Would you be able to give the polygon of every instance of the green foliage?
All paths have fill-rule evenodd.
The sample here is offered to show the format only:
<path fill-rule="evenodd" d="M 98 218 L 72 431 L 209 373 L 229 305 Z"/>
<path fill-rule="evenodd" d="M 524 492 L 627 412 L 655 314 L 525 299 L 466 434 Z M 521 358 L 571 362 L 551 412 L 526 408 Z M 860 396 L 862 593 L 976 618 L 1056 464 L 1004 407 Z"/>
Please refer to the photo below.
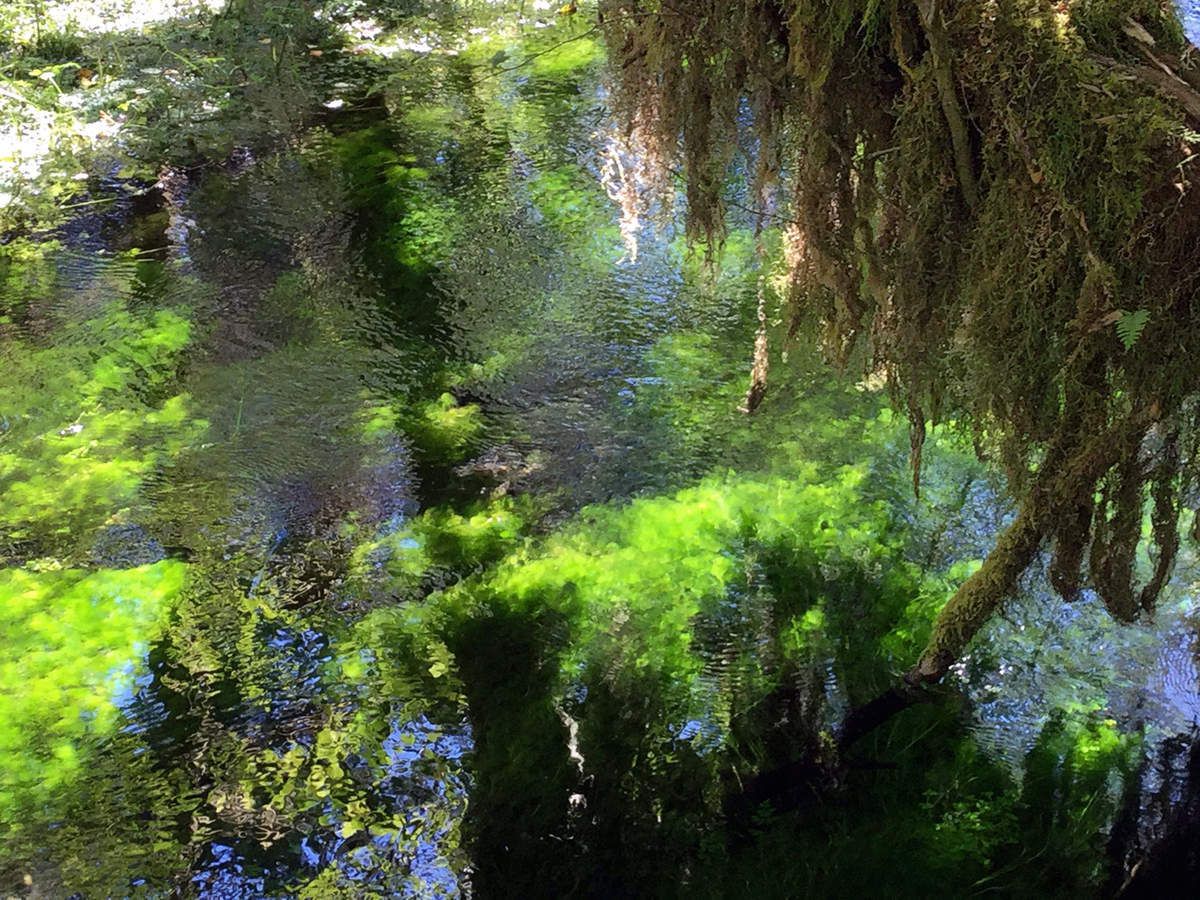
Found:
<path fill-rule="evenodd" d="M 534 76 L 549 80 L 557 80 L 597 66 L 605 57 L 602 45 L 596 38 L 583 35 L 573 38 L 561 36 L 561 30 L 555 28 L 542 42 L 553 41 L 552 48 L 542 49 L 537 41 L 528 43 L 526 51 L 530 58 L 530 70 Z"/>
<path fill-rule="evenodd" d="M 613 224 L 607 200 L 594 181 L 584 181 L 577 166 L 565 165 L 557 168 L 541 171 L 529 181 L 528 187 L 533 202 L 551 227 L 555 228 L 564 240 L 575 242 L 586 236 L 589 245 L 577 248 L 583 261 L 590 260 L 593 265 L 599 265 L 615 257 L 620 243 L 619 229 Z"/>
<path fill-rule="evenodd" d="M 650 370 L 647 386 L 638 391 L 637 403 L 629 413 L 640 427 L 653 428 L 655 422 L 667 425 L 667 433 L 693 452 L 702 445 L 713 441 L 715 434 L 725 430 L 738 416 L 737 407 L 744 385 L 728 364 L 729 352 L 710 335 L 698 332 L 683 332 L 668 335 L 657 341 L 647 354 L 646 360 Z M 666 448 L 667 454 L 678 455 L 678 448 Z"/>
<path fill-rule="evenodd" d="M 83 54 L 83 44 L 79 34 L 72 26 L 61 30 L 55 29 L 43 31 L 37 35 L 32 48 L 33 53 L 39 58 L 51 62 L 60 62 L 78 59 Z"/>
<path fill-rule="evenodd" d="M 312 110 L 331 97 L 350 70 L 362 68 L 352 62 L 323 63 L 321 53 L 340 54 L 346 37 L 317 2 L 247 3 L 213 16 L 213 4 L 201 0 L 136 4 L 149 23 L 137 28 L 122 27 L 120 12 L 124 1 L 102 0 L 86 9 L 76 0 L 57 4 L 56 19 L 81 11 L 96 30 L 52 27 L 44 3 L 17 0 L 0 11 L 0 43 L 7 30 L 22 49 L 0 75 L 0 147 L 14 153 L 0 164 L 0 228 L 8 229 L 17 222 L 61 222 L 66 199 L 90 186 L 72 179 L 82 168 L 89 173 L 98 149 L 119 162 L 123 180 L 134 174 L 141 183 L 153 183 L 163 162 L 187 164 L 226 159 L 235 148 L 279 142 L 297 109 Z"/>
<path fill-rule="evenodd" d="M 1129 778 L 1139 753 L 1140 738 L 1118 731 L 1115 721 L 1084 712 L 1059 710 L 1046 724 L 1026 760 L 1022 802 L 1017 811 L 1023 841 L 1027 841 L 1025 854 L 1040 856 L 1039 869 L 1047 883 L 1099 886 L 1104 876 L 1105 827 L 1115 808 L 1123 778 Z"/>
<path fill-rule="evenodd" d="M 1126 350 L 1132 350 L 1144 330 L 1150 318 L 1150 310 L 1140 309 L 1132 312 L 1119 309 L 1120 316 L 1115 323 L 1117 332 Z"/>
<path fill-rule="evenodd" d="M 0 325 L 10 325 L 14 320 L 14 316 L 22 314 L 31 306 L 50 299 L 58 286 L 58 274 L 55 262 L 63 247 L 56 241 L 43 241 L 18 238 L 5 245 L 0 253 L 0 297 L 4 298 L 4 305 L 0 307 Z"/>
<path fill-rule="evenodd" d="M 1130 44 L 1128 32 L 1130 19 L 1134 20 L 1157 42 L 1173 53 L 1183 50 L 1187 43 L 1173 4 L 1164 4 L 1148 0 L 1083 0 L 1078 5 L 1078 13 L 1074 22 L 1084 43 L 1109 53 L 1132 59 L 1141 59 L 1135 46 Z"/>
<path fill-rule="evenodd" d="M 88 764 L 79 747 L 82 738 L 108 735 L 118 722 L 117 699 L 132 686 L 133 675 L 149 643 L 157 637 L 184 582 L 185 565 L 175 562 L 164 562 L 126 570 L 97 570 L 14 568 L 0 570 L 0 623 L 4 662 L 0 664 L 0 828 L 20 828 L 19 808 L 26 803 L 47 803 L 67 792 Z"/>
<path fill-rule="evenodd" d="M 697 673 L 701 660 L 692 654 L 691 620 L 719 602 L 745 575 L 738 563 L 738 546 L 748 536 L 765 547 L 785 541 L 835 571 L 838 564 L 851 565 L 885 549 L 886 513 L 881 507 L 864 504 L 859 490 L 864 472 L 849 467 L 830 480 L 818 478 L 816 468 L 801 466 L 794 472 L 762 480 L 719 475 L 669 497 L 639 500 L 621 509 L 592 508 L 582 513 L 577 528 L 559 532 L 535 557 L 518 559 L 498 568 L 488 588 L 518 607 L 556 602 L 580 618 L 577 653 L 615 652 L 626 670 L 648 669 L 662 674 L 664 685 L 686 686 Z M 611 626 L 619 621 L 626 639 L 613 645 Z"/>
<path fill-rule="evenodd" d="M 1016 816 L 1013 810 L 1015 798 L 1009 795 L 975 797 L 951 800 L 945 812 L 935 818 L 934 830 L 939 853 L 950 859 L 957 860 L 986 869 L 992 866 L 998 849 L 1019 839 Z"/>
<path fill-rule="evenodd" d="M 437 398 L 420 405 L 413 411 L 398 415 L 398 422 L 406 433 L 410 436 L 419 450 L 430 458 L 446 462 L 462 459 L 479 438 L 483 425 L 478 406 L 470 404 L 461 407 L 450 393 L 444 393 Z"/>
<path fill-rule="evenodd" d="M 507 498 L 468 517 L 436 511 L 425 513 L 406 528 L 359 548 L 358 578 L 382 583 L 382 593 L 410 597 L 441 570 L 475 574 L 416 603 L 380 610 L 363 620 L 339 664 L 344 677 L 360 679 L 381 697 L 405 697 L 410 716 L 468 704 L 475 724 L 493 736 L 474 764 L 488 788 L 481 802 L 501 804 L 500 819 L 523 815 L 525 798 L 542 797 L 546 785 L 522 787 L 530 768 L 555 772 L 562 752 L 553 706 L 582 688 L 579 750 L 592 772 L 609 773 L 592 810 L 662 848 L 661 860 L 638 853 L 625 864 L 665 875 L 691 853 L 699 829 L 709 829 L 721 799 L 720 771 L 730 757 L 770 765 L 754 722 L 787 673 L 806 669 L 835 654 L 838 675 L 853 696 L 867 696 L 914 647 L 890 632 L 911 616 L 925 616 L 925 625 L 950 590 L 949 582 L 927 578 L 904 560 L 886 504 L 867 498 L 868 471 L 860 466 L 832 466 L 796 459 L 797 447 L 786 449 L 792 460 L 771 474 L 719 473 L 672 494 L 582 510 L 572 522 L 542 540 L 522 539 Z M 689 795 L 693 789 L 706 799 L 661 808 L 655 798 Z M 530 827 L 554 828 L 550 810 L 538 799 L 536 815 L 551 817 Z M 908 600 L 924 590 L 928 605 L 910 609 Z M 675 737 L 688 721 L 700 724 Z M 499 685 L 516 684 L 510 697 Z"/>
<path fill-rule="evenodd" d="M 207 425 L 191 415 L 189 397 L 176 393 L 176 374 L 193 332 L 188 319 L 173 310 L 135 311 L 113 302 L 88 319 L 60 323 L 53 342 L 6 339 L 0 385 L 0 490 L 6 499 L 0 511 L 0 543 L 12 567 L 0 569 L 0 625 L 5 663 L 0 669 L 0 827 L 18 829 L 28 804 L 60 804 L 87 765 L 92 746 L 111 735 L 119 720 L 118 702 L 129 689 L 149 643 L 157 638 L 183 583 L 185 567 L 178 562 L 160 562 L 127 569 L 75 567 L 89 558 L 94 540 L 108 527 L 136 528 L 133 508 L 147 479 L 198 442 Z M 35 306 L 53 286 L 53 246 L 40 253 L 18 244 L 7 258 L 9 270 L 30 274 L 27 300 Z M 15 309 L 11 316 L 24 318 L 30 310 Z M 116 265 L 113 274 L 131 271 Z"/>
<path fill-rule="evenodd" d="M 395 139 L 388 128 L 374 128 L 342 136 L 337 143 L 352 200 L 361 207 L 370 225 L 368 254 L 395 283 L 388 287 L 400 294 L 404 288 L 417 287 L 442 260 L 450 243 L 460 226 L 456 219 L 455 205 L 445 194 L 434 190 L 435 174 L 418 163 L 416 156 L 395 147 Z"/>
<path fill-rule="evenodd" d="M 592 874 L 594 891 L 619 895 L 832 896 L 879 891 L 913 896 L 1049 883 L 1023 846 L 1026 818 L 1042 807 L 1060 810 L 1029 832 L 1062 851 L 1062 883 L 1088 884 L 1107 807 L 1085 802 L 1123 759 L 1110 725 L 1068 724 L 1073 740 L 1045 740 L 1047 765 L 1071 772 L 1021 789 L 984 756 L 953 711 L 922 707 L 882 732 L 866 751 L 898 770 L 835 769 L 829 729 L 844 706 L 868 698 L 917 653 L 944 601 L 974 569 L 970 544 L 943 549 L 935 532 L 964 503 L 963 473 L 977 473 L 953 434 L 943 434 L 921 507 L 911 501 L 901 422 L 868 393 L 818 390 L 805 362 L 771 361 L 791 382 L 772 391 L 759 417 L 741 416 L 753 232 L 731 233 L 717 289 L 646 312 L 593 280 L 618 243 L 600 189 L 574 165 L 573 130 L 559 127 L 597 58 L 590 38 L 549 49 L 568 28 L 541 29 L 518 53 L 508 36 L 485 38 L 382 88 L 404 127 L 315 129 L 296 154 L 258 155 L 255 172 L 204 177 L 190 201 L 225 211 L 270 207 L 275 220 L 237 237 L 290 247 L 298 264 L 255 297 L 251 327 L 274 344 L 229 364 L 196 354 L 185 398 L 174 382 L 194 329 L 183 314 L 124 309 L 5 346 L 21 363 L 0 382 L 23 430 L 0 433 L 0 460 L 27 489 L 5 534 L 24 560 L 34 539 L 80 561 L 34 560 L 0 571 L 0 617 L 8 656 L 37 666 L 0 668 L 0 825 L 6 851 L 48 896 L 161 893 L 210 845 L 233 846 L 238 890 L 281 896 L 450 896 L 459 874 L 481 895 L 571 895 Z M 540 436 L 537 410 L 498 423 L 461 398 L 498 392 L 563 351 L 544 336 L 616 343 L 622 360 L 612 409 L 594 406 L 597 433 L 646 439 L 622 458 L 648 470 L 634 499 L 592 505 L 562 521 L 556 500 L 519 495 L 431 508 L 412 518 L 362 509 L 363 470 L 382 462 L 445 474 L 503 429 Z M 223 53 L 247 63 L 246 80 L 226 62 L 194 58 L 198 82 L 235 78 L 231 101 L 218 101 L 200 151 L 218 152 L 241 102 L 277 63 L 285 82 L 319 30 L 292 29 L 294 5 L 246 3 L 214 25 Z M 125 570 L 77 568 L 97 527 L 142 519 L 139 501 L 149 479 L 168 482 L 157 514 L 198 550 L 188 569 L 172 561 Z M 390 326 L 308 243 L 322 243 L 331 209 L 254 195 L 274 165 L 281 195 L 328 181 L 354 220 Z M 738 783 L 782 763 L 812 761 L 839 783 L 820 783 L 799 815 L 751 814 L 746 832 L 721 807 Z M 889 43 L 887 4 L 845 2 L 813 22 L 830 46 Z M 29 288 L 0 326 L 37 320 L 55 267 L 29 249 L 0 279 Z M 292 490 L 323 505 L 262 524 Z M 543 288 L 560 264 L 585 273 L 579 286 Z M 164 715 L 130 708 L 133 674 Z M 316 868 L 295 863 L 299 836 L 324 856 Z M 152 111 L 169 107 L 173 89 L 153 83 Z M 386 337 L 387 349 L 362 347 L 361 332 Z M 731 47 L 714 47 L 714 65 L 732 66 Z M 684 265 L 689 290 L 702 264 Z"/>
<path fill-rule="evenodd" d="M 725 231 L 726 196 L 751 168 L 754 194 L 777 198 L 786 208 L 785 254 L 793 325 L 810 330 L 841 366 L 867 359 L 886 375 L 893 399 L 911 421 L 913 462 L 919 473 L 927 424 L 950 415 L 972 430 L 979 448 L 995 451 L 1024 507 L 1018 532 L 1030 540 L 999 542 L 991 566 L 949 607 L 920 662 L 921 677 L 941 677 L 1032 558 L 1031 546 L 1054 540 L 1056 583 L 1068 597 L 1089 575 L 1113 614 L 1125 621 L 1150 608 L 1165 580 L 1159 574 L 1135 591 L 1129 563 L 1142 536 L 1123 523 L 1139 521 L 1146 487 L 1154 481 L 1158 524 L 1150 537 L 1169 570 L 1178 542 L 1181 472 L 1196 463 L 1171 441 L 1144 467 L 1130 464 L 1152 429 L 1185 435 L 1193 429 L 1200 337 L 1195 282 L 1178 276 L 1192 264 L 1200 226 L 1200 192 L 1178 175 L 1196 160 L 1195 114 L 1200 94 L 1186 83 L 1194 65 L 1171 4 L 1098 0 L 887 4 L 866 0 L 801 0 L 776 17 L 756 3 L 698 3 L 686 13 L 632 0 L 605 0 L 600 9 L 618 75 L 618 103 L 654 182 L 681 168 L 686 182 L 688 236 L 716 247 Z M 749 168 L 731 147 L 756 147 Z"/>
<path fill-rule="evenodd" d="M 401 596 L 413 596 L 427 575 L 435 570 L 460 579 L 497 561 L 516 547 L 534 519 L 533 501 L 526 497 L 499 499 L 463 515 L 446 509 L 433 508 L 398 530 L 358 546 L 354 553 L 350 572 L 367 588 L 375 572 L 381 568 L 387 575 L 386 589 Z"/>
<path fill-rule="evenodd" d="M 9 341 L 5 346 L 7 363 L 0 375 L 4 429 L 0 436 L 0 486 L 6 499 L 0 514 L 0 535 L 9 543 L 69 538 L 85 540 L 92 530 L 133 502 L 142 481 L 157 465 L 196 441 L 206 424 L 190 418 L 187 396 L 170 394 L 175 371 L 191 332 L 188 320 L 166 309 L 142 317 L 117 305 L 98 317 L 67 328 L 63 338 L 53 346 L 39 348 Z"/>

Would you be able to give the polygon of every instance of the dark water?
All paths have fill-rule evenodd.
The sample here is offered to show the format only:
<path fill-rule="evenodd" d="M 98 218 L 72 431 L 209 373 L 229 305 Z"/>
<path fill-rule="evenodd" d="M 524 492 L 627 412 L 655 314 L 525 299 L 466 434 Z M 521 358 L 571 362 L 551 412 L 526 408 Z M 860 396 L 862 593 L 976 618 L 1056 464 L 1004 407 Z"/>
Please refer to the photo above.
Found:
<path fill-rule="evenodd" d="M 303 85 L 264 86 L 252 112 L 280 125 L 206 166 L 164 166 L 156 189 L 97 185 L 121 198 L 41 239 L 9 243 L 0 266 L 0 622 L 0 887 L 17 896 L 359 897 L 364 896 L 852 896 L 903 865 L 897 896 L 942 891 L 1080 895 L 1103 883 L 1105 843 L 1131 771 L 1146 771 L 1137 829 L 1152 837 L 1175 788 L 1166 739 L 1188 733 L 1199 711 L 1188 564 L 1153 627 L 1118 628 L 1092 599 L 1064 609 L 1035 578 L 958 673 L 964 703 L 915 710 L 870 743 L 860 761 L 757 798 L 755 776 L 819 757 L 843 711 L 882 688 L 914 653 L 938 603 L 984 551 L 1008 512 L 998 486 L 950 433 L 939 438 L 919 504 L 907 486 L 906 435 L 872 391 L 823 378 L 800 347 L 774 361 L 772 394 L 760 415 L 742 416 L 759 276 L 750 231 L 735 226 L 716 273 L 688 253 L 672 227 L 647 219 L 636 234 L 611 196 L 637 196 L 636 157 L 606 113 L 601 51 L 582 23 L 482 15 L 477 21 L 403 26 L 344 65 Z"/>

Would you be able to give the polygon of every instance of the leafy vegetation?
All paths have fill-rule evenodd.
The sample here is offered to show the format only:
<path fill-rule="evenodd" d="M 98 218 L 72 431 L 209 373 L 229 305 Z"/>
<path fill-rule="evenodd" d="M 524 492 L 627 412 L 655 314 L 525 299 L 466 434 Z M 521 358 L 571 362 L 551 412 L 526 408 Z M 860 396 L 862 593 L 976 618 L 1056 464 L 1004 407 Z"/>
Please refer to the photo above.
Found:
<path fill-rule="evenodd" d="M 2 376 L 4 430 L 0 443 L 0 482 L 6 499 L 0 518 L 0 533 L 10 556 L 26 546 L 54 551 L 54 541 L 72 538 L 84 543 L 104 522 L 115 523 L 134 501 L 142 481 L 164 461 L 198 440 L 206 424 L 189 416 L 187 396 L 171 392 L 180 354 L 189 342 L 190 324 L 177 313 L 163 309 L 142 318 L 118 306 L 108 313 L 65 328 L 69 335 L 53 348 L 36 348 L 9 341 L 5 349 L 8 362 Z"/>
<path fill-rule="evenodd" d="M 120 721 L 115 703 L 123 692 L 129 691 L 147 644 L 161 632 L 168 610 L 182 588 L 185 565 L 167 561 L 128 569 L 94 571 L 27 567 L 0 570 L 0 593 L 5 600 L 0 617 L 4 629 L 6 661 L 0 669 L 0 712 L 3 716 L 0 734 L 0 762 L 4 772 L 0 785 L 0 822 L 7 829 L 18 825 L 24 805 L 50 803 L 83 775 L 86 760 L 80 758 L 79 740 L 110 734 Z"/>
<path fill-rule="evenodd" d="M 753 166 L 739 159 L 711 179 L 752 194 L 706 266 L 651 195 L 664 181 L 638 165 L 651 125 L 626 137 L 601 115 L 604 48 L 586 8 L 409 2 L 250 2 L 120 28 L 89 18 L 37 48 L 28 15 L 18 21 L 4 82 L 72 129 L 105 108 L 122 129 L 101 143 L 65 141 L 39 172 L 25 169 L 4 226 L 28 229 L 0 249 L 0 650 L 0 890 L 16 895 L 181 896 L 799 896 L 977 894 L 1082 896 L 1110 878 L 1111 838 L 1168 726 L 1143 720 L 1131 697 L 1146 686 L 1111 660 L 1155 657 L 1157 633 L 1118 631 L 1089 597 L 1065 609 L 1032 590 L 982 632 L 942 703 L 918 705 L 847 745 L 846 716 L 886 691 L 929 643 L 949 598 L 978 576 L 989 542 L 1012 518 L 995 474 L 973 457 L 970 409 L 928 428 L 920 499 L 913 498 L 906 416 L 887 407 L 877 371 L 855 385 L 831 383 L 812 354 L 782 338 L 776 292 L 817 290 L 793 278 L 794 210 L 785 205 L 756 221 Z M 1162 308 L 1137 296 L 1107 310 L 1094 338 L 1131 366 L 1160 335 Z M 856 67 L 877 64 L 892 6 L 871 3 L 865 19 L 797 21 L 866 48 Z M 1123 157 L 1172 107 L 1152 96 L 1103 153 L 1133 179 L 1140 163 Z M 741 412 L 753 334 L 770 331 L 771 388 L 752 417 Z M 1095 3 L 1077 33 L 1115 55 L 1127 38 L 1113 8 Z M 690 69 L 736 64 L 743 42 L 698 57 L 690 30 L 678 46 Z M 921 77 L 899 100 L 914 120 L 943 115 Z M 872 143 L 853 150 L 854 176 L 870 161 L 883 184 L 893 152 Z M 1123 208 L 1090 209 L 1103 236 L 1138 217 Z M 857 85 L 854 67 L 828 72 L 832 103 Z M 1095 154 L 1099 146 L 1069 129 L 1056 139 Z M 1105 81 L 1115 103 L 1138 89 Z"/>

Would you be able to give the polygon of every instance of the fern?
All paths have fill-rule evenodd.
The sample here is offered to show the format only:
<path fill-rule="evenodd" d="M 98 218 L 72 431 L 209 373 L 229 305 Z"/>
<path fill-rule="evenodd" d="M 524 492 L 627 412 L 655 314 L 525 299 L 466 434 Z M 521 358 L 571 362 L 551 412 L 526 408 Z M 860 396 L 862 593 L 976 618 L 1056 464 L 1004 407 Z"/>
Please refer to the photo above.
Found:
<path fill-rule="evenodd" d="M 1139 309 L 1132 312 L 1121 310 L 1120 315 L 1115 324 L 1118 335 L 1127 351 L 1131 349 L 1137 341 L 1145 328 L 1149 319 L 1150 314 L 1149 310 Z"/>

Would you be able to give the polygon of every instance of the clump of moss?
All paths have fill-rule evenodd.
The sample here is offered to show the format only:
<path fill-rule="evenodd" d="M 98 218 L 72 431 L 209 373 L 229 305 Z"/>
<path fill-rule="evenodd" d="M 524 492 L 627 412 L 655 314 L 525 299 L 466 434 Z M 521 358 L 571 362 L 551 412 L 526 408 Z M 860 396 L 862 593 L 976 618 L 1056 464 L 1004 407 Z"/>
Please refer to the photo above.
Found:
<path fill-rule="evenodd" d="M 534 502 L 526 497 L 503 497 L 460 513 L 441 508 L 428 510 L 398 529 L 363 543 L 354 552 L 352 572 L 361 584 L 377 579 L 377 572 L 385 573 L 385 589 L 402 596 L 414 596 L 428 575 L 437 570 L 453 578 L 461 578 L 479 571 L 513 551 L 529 531 L 536 518 Z"/>
<path fill-rule="evenodd" d="M 462 460 L 479 439 L 484 425 L 480 409 L 476 404 L 461 405 L 450 393 L 444 393 L 435 399 L 421 404 L 414 409 L 400 415 L 398 421 L 420 452 L 429 458 L 444 461 Z"/>
<path fill-rule="evenodd" d="M 178 365 L 192 333 L 189 321 L 171 310 L 160 310 L 142 317 L 115 305 L 98 318 L 69 328 L 65 339 L 53 347 L 36 348 L 21 342 L 9 345 L 14 352 L 0 377 L 0 487 L 6 499 L 0 512 L 0 547 L 27 545 L 51 552 L 50 541 L 86 541 L 97 527 L 130 505 L 147 475 L 163 461 L 193 444 L 207 425 L 191 415 L 186 395 L 172 395 Z"/>

